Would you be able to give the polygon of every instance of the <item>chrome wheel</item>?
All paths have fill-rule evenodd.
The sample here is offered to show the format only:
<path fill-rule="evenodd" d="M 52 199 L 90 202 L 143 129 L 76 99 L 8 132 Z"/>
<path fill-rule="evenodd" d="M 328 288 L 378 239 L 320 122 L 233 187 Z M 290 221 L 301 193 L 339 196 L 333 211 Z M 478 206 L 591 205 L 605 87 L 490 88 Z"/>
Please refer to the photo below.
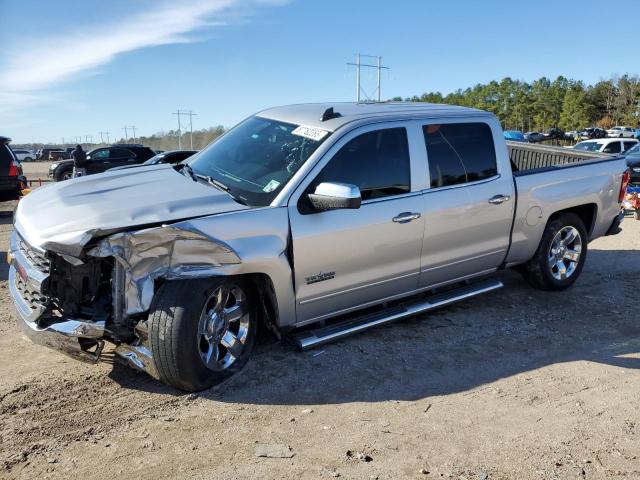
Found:
<path fill-rule="evenodd" d="M 582 249 L 582 240 L 579 232 L 575 227 L 567 226 L 557 232 L 552 241 L 548 254 L 548 263 L 552 276 L 557 280 L 564 280 L 572 276 L 576 269 L 580 260 Z"/>
<path fill-rule="evenodd" d="M 208 298 L 200 316 L 198 330 L 198 348 L 202 361 L 210 370 L 219 371 L 229 368 L 242 355 L 248 337 L 250 320 L 247 296 L 237 285 L 219 285 Z"/>

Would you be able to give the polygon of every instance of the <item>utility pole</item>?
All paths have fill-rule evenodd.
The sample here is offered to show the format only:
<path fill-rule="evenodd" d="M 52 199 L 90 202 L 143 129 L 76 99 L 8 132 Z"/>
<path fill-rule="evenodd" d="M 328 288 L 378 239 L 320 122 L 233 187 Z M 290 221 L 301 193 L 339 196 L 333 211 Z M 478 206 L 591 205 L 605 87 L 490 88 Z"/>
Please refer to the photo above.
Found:
<path fill-rule="evenodd" d="M 370 68 L 375 68 L 377 71 L 377 83 L 376 92 L 377 102 L 381 102 L 381 70 L 385 69 L 388 70 L 389 68 L 382 65 L 382 57 L 362 54 L 358 52 L 356 55 L 356 63 L 347 63 L 347 65 L 356 67 L 356 99 L 358 103 L 361 101 L 361 95 L 363 92 L 367 100 L 371 100 L 364 90 L 361 85 L 361 67 Z M 365 64 L 361 63 L 361 57 L 372 58 L 377 59 L 377 64 Z"/>
<path fill-rule="evenodd" d="M 136 132 L 136 128 L 137 127 L 133 126 L 128 127 L 131 128 L 133 132 L 133 143 L 135 143 L 136 139 L 136 135 L 135 130 Z"/>
<path fill-rule="evenodd" d="M 128 136 L 128 128 L 126 125 L 121 129 L 124 130 L 125 134 L 125 142 L 127 142 L 129 137 Z"/>
<path fill-rule="evenodd" d="M 102 132 L 99 132 L 101 137 L 101 143 L 104 144 L 104 140 L 103 135 L 106 135 L 107 139 L 107 145 L 109 142 L 109 133 L 108 131 L 104 132 L 100 131 Z"/>
<path fill-rule="evenodd" d="M 177 116 L 178 120 L 178 149 L 181 149 L 181 120 L 180 118 L 181 114 L 184 114 L 184 112 L 181 112 L 179 108 L 177 111 L 177 112 L 172 113 L 172 114 Z"/>

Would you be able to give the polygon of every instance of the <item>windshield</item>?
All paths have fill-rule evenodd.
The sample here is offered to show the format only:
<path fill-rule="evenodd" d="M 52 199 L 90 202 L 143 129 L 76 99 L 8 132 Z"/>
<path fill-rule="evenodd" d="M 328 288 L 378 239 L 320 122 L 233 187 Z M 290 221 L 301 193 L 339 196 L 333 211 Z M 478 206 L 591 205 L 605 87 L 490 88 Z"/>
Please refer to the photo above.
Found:
<path fill-rule="evenodd" d="M 196 174 L 208 176 L 227 187 L 230 194 L 253 206 L 266 206 L 271 202 L 300 167 L 328 136 L 329 132 L 320 129 L 301 127 L 287 123 L 253 116 L 241 123 L 187 162 Z"/>
<path fill-rule="evenodd" d="M 640 154 L 640 144 L 636 144 L 635 146 L 630 149 L 626 152 L 626 155 L 634 155 L 639 156 Z"/>
<path fill-rule="evenodd" d="M 161 161 L 165 156 L 166 155 L 162 153 L 156 155 L 145 161 L 142 165 L 153 165 L 159 163 L 161 163 Z"/>
<path fill-rule="evenodd" d="M 581 142 L 572 147 L 576 150 L 590 151 L 595 152 L 599 151 L 601 144 L 597 142 Z"/>

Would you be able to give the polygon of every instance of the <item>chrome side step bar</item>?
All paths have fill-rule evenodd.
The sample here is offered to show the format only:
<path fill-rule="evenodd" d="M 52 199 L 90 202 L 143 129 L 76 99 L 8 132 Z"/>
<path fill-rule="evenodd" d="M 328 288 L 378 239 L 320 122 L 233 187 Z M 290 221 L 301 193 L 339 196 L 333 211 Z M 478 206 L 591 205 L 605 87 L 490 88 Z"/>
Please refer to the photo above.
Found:
<path fill-rule="evenodd" d="M 350 319 L 325 327 L 307 330 L 293 335 L 293 340 L 296 346 L 302 350 L 306 350 L 361 332 L 370 328 L 390 323 L 402 319 L 420 314 L 455 303 L 462 300 L 495 290 L 503 287 L 503 283 L 498 280 L 491 279 L 477 282 L 428 297 L 423 296 L 413 302 L 409 301 L 386 310 Z"/>

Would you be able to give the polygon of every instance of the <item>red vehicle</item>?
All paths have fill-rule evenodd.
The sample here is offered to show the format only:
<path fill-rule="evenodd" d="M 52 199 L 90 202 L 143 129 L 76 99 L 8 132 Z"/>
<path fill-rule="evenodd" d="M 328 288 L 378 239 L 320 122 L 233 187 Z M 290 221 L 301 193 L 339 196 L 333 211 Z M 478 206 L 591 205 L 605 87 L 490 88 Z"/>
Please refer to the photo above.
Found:
<path fill-rule="evenodd" d="M 10 138 L 0 136 L 0 201 L 14 200 L 20 198 L 22 190 L 26 188 L 26 179 L 23 175 L 22 166 L 13 153 L 9 146 Z"/>
<path fill-rule="evenodd" d="M 634 217 L 636 220 L 640 220 L 640 185 L 629 185 L 627 189 L 627 193 L 623 205 L 625 211 L 629 211 L 633 212 Z"/>

